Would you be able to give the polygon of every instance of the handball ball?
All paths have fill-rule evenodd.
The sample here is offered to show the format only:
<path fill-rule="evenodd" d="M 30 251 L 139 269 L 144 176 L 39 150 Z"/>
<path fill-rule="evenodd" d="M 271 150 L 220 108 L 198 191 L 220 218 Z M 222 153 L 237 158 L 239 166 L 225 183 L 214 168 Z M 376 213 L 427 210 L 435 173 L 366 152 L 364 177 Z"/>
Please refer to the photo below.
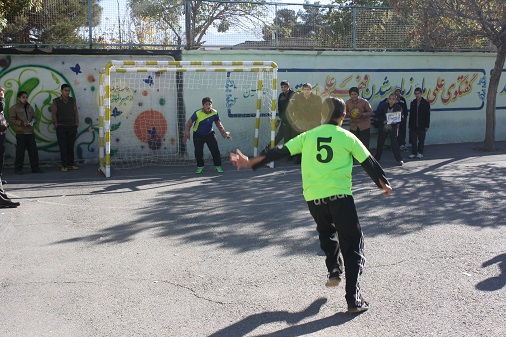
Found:
<path fill-rule="evenodd" d="M 351 117 L 354 118 L 359 118 L 361 115 L 360 111 L 357 109 L 353 109 L 351 112 Z"/>

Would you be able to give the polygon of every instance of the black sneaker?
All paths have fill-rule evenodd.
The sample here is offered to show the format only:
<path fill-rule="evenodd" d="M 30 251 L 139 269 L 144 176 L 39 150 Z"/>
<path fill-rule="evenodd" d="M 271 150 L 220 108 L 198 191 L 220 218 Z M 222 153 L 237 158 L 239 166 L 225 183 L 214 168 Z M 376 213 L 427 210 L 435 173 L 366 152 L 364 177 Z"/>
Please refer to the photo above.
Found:
<path fill-rule="evenodd" d="M 339 285 L 342 279 L 342 276 L 340 272 L 338 271 L 334 271 L 330 273 L 329 273 L 327 282 L 326 282 L 325 286 L 328 287 L 335 287 Z"/>
<path fill-rule="evenodd" d="M 352 314 L 361 313 L 366 311 L 369 309 L 369 305 L 368 302 L 367 302 L 362 299 L 360 305 L 352 304 L 348 304 L 348 310 L 347 312 Z"/>
<path fill-rule="evenodd" d="M 18 202 L 13 202 L 9 199 L 10 200 L 6 200 L 2 198 L 0 198 L 0 208 L 15 208 L 19 206 L 21 204 Z"/>

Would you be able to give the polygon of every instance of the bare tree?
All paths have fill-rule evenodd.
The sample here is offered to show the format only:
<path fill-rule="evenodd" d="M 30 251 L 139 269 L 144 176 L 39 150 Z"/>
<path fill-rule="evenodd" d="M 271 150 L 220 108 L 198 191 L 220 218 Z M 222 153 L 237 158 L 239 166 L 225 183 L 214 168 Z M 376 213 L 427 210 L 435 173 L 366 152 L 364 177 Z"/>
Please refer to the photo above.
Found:
<path fill-rule="evenodd" d="M 486 113 L 486 130 L 484 142 L 485 151 L 495 151 L 496 101 L 499 83 L 506 57 L 506 2 L 502 0 L 390 0 L 391 5 L 407 19 L 418 22 L 417 30 L 412 31 L 413 38 L 423 42 L 423 45 L 429 48 L 458 49 L 463 45 L 481 47 L 485 41 L 491 42 L 497 49 L 495 65 L 491 75 L 487 92 Z"/>

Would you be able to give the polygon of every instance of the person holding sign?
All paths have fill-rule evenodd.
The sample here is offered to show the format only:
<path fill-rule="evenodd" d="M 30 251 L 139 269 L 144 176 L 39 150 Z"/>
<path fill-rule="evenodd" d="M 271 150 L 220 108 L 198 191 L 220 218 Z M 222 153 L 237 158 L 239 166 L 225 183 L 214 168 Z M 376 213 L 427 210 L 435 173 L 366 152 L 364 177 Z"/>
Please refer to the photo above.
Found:
<path fill-rule="evenodd" d="M 375 159 L 379 162 L 381 158 L 384 144 L 388 136 L 391 141 L 391 148 L 398 165 L 401 166 L 404 164 L 403 160 L 401 156 L 399 144 L 397 139 L 398 133 L 398 127 L 402 119 L 402 108 L 397 102 L 397 98 L 395 94 L 390 94 L 388 98 L 388 104 L 383 105 L 378 113 L 379 125 Z"/>

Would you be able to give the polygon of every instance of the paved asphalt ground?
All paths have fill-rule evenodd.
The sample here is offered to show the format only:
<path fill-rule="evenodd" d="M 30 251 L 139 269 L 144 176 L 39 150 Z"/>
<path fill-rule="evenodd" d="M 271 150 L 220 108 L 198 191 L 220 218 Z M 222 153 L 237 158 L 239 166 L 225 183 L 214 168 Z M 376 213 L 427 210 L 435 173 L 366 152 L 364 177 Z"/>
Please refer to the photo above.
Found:
<path fill-rule="evenodd" d="M 60 172 L 55 168 L 47 168 L 44 174 L 4 175 L 9 182 L 6 191 L 22 205 L 16 209 L 0 209 L 0 336 L 284 336 L 504 336 L 506 332 L 506 142 L 498 142 L 502 151 L 487 153 L 476 150 L 481 144 L 428 145 L 425 159 L 408 161 L 403 167 L 397 167 L 389 150 L 385 151 L 382 162 L 394 186 L 394 194 L 386 199 L 359 166 L 354 169 L 354 194 L 364 232 L 367 262 L 362 281 L 363 294 L 371 304 L 371 310 L 360 315 L 347 315 L 343 285 L 333 289 L 325 288 L 326 271 L 315 228 L 302 196 L 299 166 L 289 162 L 280 162 L 275 169 L 237 171 L 229 164 L 224 164 L 225 174 L 219 175 L 209 169 L 201 176 L 195 176 L 193 167 L 116 170 L 110 179 L 102 178 L 94 165 L 84 166 L 78 171 Z"/>

